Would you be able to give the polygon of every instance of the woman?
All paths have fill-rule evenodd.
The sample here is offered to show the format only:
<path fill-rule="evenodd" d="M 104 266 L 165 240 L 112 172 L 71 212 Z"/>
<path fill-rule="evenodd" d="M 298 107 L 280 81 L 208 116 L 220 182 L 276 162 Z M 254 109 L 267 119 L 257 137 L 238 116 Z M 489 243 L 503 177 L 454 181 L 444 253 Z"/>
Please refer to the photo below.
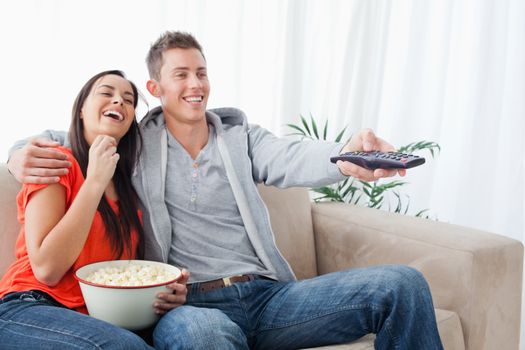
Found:
<path fill-rule="evenodd" d="M 135 114 L 138 97 L 137 87 L 119 71 L 105 71 L 94 76 L 82 88 L 74 103 L 69 136 L 71 149 L 61 147 L 72 164 L 69 173 L 61 177 L 58 184 L 24 184 L 17 198 L 19 220 L 22 226 L 16 245 L 16 259 L 0 282 L 0 342 L 2 349 L 52 349 L 87 348 L 108 349 L 146 349 L 150 348 L 142 339 L 133 333 L 88 316 L 78 283 L 74 277 L 74 271 L 87 264 L 106 260 L 135 258 L 143 233 L 136 195 L 131 184 L 131 174 L 140 151 L 140 136 Z"/>

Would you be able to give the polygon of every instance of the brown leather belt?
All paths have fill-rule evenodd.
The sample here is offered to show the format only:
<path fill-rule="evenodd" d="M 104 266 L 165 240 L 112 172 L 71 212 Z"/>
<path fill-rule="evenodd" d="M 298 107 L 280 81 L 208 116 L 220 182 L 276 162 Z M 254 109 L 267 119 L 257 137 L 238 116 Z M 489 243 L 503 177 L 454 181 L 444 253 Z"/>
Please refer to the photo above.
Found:
<path fill-rule="evenodd" d="M 198 292 L 208 292 L 213 290 L 222 288 L 227 287 L 235 283 L 252 281 L 256 279 L 256 275 L 250 274 L 246 275 L 240 275 L 223 278 L 206 282 L 198 283 Z"/>

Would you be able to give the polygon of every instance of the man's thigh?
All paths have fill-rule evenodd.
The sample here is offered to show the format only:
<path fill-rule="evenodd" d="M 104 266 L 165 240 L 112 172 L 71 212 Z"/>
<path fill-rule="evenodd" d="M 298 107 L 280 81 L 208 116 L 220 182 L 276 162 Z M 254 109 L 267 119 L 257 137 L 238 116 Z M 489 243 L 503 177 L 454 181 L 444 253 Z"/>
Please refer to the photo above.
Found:
<path fill-rule="evenodd" d="M 391 271 L 389 267 L 375 267 L 377 268 L 355 269 L 327 274 L 310 279 L 287 283 L 283 286 L 275 285 L 278 290 L 267 303 L 265 308 L 259 317 L 254 342 L 256 348 L 292 349 L 350 342 L 370 333 L 375 333 L 385 317 L 388 301 L 384 295 L 389 283 L 394 283 L 396 273 Z"/>
<path fill-rule="evenodd" d="M 156 349 L 168 349 L 172 350 L 179 349 L 248 349 L 247 340 L 245 335 L 237 324 L 232 321 L 228 316 L 218 309 L 196 307 L 188 305 L 184 305 L 170 311 L 162 317 L 156 326 L 153 335 L 154 345 Z"/>

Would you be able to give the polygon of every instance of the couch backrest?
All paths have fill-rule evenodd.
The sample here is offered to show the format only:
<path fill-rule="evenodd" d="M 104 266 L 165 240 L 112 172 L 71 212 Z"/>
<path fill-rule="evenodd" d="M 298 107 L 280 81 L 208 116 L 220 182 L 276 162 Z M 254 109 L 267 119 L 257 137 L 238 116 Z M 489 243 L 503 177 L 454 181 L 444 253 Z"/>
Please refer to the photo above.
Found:
<path fill-rule="evenodd" d="M 259 189 L 262 197 L 268 206 L 269 213 L 271 218 L 272 226 L 276 236 L 276 241 L 281 251 L 292 267 L 298 278 L 314 277 L 317 273 L 315 249 L 311 213 L 311 206 L 307 190 L 297 188 L 282 190 L 260 185 Z M 19 231 L 19 224 L 17 220 L 16 203 L 16 197 L 21 185 L 8 173 L 6 165 L 1 162 L 0 167 L 0 275 L 1 277 L 14 258 L 14 244 Z"/>
<path fill-rule="evenodd" d="M 0 276 L 2 276 L 8 266 L 14 259 L 14 249 L 15 241 L 19 231 L 19 224 L 17 220 L 16 200 L 16 196 L 20 188 L 20 184 L 9 173 L 5 164 L 1 162 L 0 167 Z"/>
<path fill-rule="evenodd" d="M 311 211 L 311 202 L 307 190 L 303 188 L 297 188 L 281 189 L 259 185 L 259 191 L 263 199 L 267 205 L 270 216 L 272 228 L 275 234 L 276 242 L 280 250 L 286 259 L 290 264 L 298 279 L 310 278 L 317 275 L 317 263 Z"/>

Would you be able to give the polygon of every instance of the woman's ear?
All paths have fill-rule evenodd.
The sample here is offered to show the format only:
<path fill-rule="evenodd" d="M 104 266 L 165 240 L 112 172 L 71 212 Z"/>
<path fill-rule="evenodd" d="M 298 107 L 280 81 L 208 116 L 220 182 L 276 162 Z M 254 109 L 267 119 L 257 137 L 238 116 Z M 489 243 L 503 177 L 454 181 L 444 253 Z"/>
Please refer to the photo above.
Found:
<path fill-rule="evenodd" d="M 152 96 L 159 98 L 160 96 L 160 89 L 159 85 L 157 81 L 153 79 L 149 79 L 151 80 L 148 80 L 146 85 L 147 89 Z"/>

